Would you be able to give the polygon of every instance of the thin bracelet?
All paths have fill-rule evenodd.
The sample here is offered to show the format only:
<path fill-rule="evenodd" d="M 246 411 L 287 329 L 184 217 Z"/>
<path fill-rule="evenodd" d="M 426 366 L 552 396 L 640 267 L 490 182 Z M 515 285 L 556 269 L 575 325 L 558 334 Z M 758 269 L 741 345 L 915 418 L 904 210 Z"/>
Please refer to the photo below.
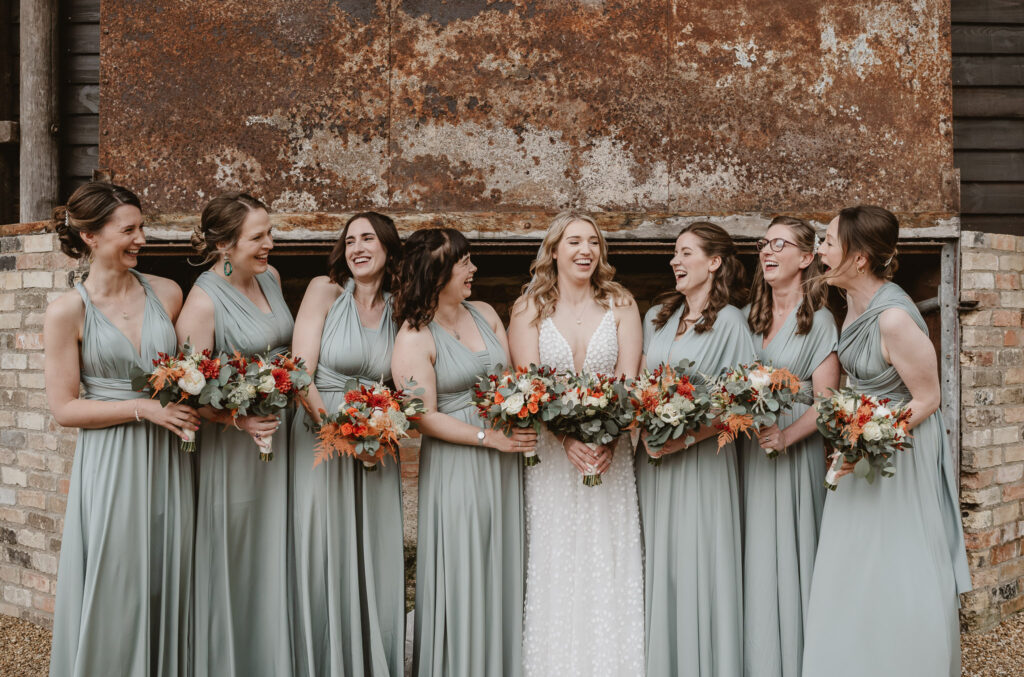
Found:
<path fill-rule="evenodd" d="M 138 405 L 136 402 L 134 409 L 134 415 L 136 422 L 141 422 L 138 409 Z"/>

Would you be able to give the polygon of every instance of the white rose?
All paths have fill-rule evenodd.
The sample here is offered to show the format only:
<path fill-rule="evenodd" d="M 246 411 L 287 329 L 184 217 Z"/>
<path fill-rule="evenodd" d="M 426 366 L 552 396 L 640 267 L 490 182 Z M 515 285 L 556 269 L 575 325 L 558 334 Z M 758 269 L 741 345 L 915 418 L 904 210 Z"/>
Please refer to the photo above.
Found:
<path fill-rule="evenodd" d="M 680 410 L 685 413 L 692 412 L 695 408 L 694 402 L 684 397 L 680 397 L 673 401 L 674 405 Z"/>
<path fill-rule="evenodd" d="M 276 382 L 271 374 L 267 374 L 261 378 L 258 387 L 259 392 L 270 393 L 276 388 Z"/>
<path fill-rule="evenodd" d="M 379 429 L 386 429 L 390 420 L 388 413 L 381 409 L 377 408 L 373 410 L 373 411 L 370 417 L 370 423 Z"/>
<path fill-rule="evenodd" d="M 748 379 L 752 387 L 760 390 L 764 390 L 770 385 L 771 379 L 770 375 L 768 373 L 760 371 L 756 371 L 749 374 Z"/>
<path fill-rule="evenodd" d="M 891 410 L 883 405 L 879 405 L 874 412 L 874 417 L 888 418 L 892 414 Z"/>
<path fill-rule="evenodd" d="M 521 393 L 514 393 L 505 399 L 501 406 L 505 413 L 516 414 L 521 410 L 525 403 L 525 399 Z"/>
<path fill-rule="evenodd" d="M 841 408 L 847 415 L 851 415 L 855 413 L 857 408 L 857 402 L 854 398 L 846 397 L 839 397 L 839 403 Z"/>
<path fill-rule="evenodd" d="M 206 380 L 202 373 L 196 369 L 187 369 L 185 373 L 177 382 L 179 388 L 191 395 L 198 395 L 206 385 Z"/>
<path fill-rule="evenodd" d="M 879 441 L 882 437 L 882 432 L 879 424 L 873 421 L 869 421 L 863 428 L 863 437 L 869 441 Z"/>
<path fill-rule="evenodd" d="M 517 387 L 520 392 L 524 394 L 528 394 L 531 390 L 532 386 L 531 380 L 527 378 L 521 378 L 517 383 Z"/>

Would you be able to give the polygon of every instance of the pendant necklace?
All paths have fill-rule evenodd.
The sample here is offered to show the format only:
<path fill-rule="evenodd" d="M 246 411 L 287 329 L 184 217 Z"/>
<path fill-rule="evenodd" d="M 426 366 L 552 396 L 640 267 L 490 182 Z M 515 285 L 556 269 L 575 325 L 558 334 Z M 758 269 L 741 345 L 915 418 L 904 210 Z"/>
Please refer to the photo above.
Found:
<path fill-rule="evenodd" d="M 461 336 L 457 330 L 450 327 L 443 323 L 435 316 L 435 321 L 441 326 L 454 336 L 456 340 L 461 342 Z M 458 318 L 456 314 L 456 323 Z"/>

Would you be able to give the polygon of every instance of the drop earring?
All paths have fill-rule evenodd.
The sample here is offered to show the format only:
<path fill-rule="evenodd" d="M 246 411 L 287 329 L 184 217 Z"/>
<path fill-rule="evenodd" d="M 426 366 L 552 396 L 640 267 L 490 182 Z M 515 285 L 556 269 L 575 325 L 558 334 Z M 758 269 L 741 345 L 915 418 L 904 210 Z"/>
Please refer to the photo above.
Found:
<path fill-rule="evenodd" d="M 226 255 L 223 266 L 223 272 L 226 277 L 230 277 L 233 271 L 233 266 Z"/>

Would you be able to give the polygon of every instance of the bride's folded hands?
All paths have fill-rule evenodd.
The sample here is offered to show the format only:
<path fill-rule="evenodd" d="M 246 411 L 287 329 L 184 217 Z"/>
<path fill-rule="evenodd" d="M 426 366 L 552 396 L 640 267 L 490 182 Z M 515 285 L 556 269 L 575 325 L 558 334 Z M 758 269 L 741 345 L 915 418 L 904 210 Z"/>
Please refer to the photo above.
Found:
<path fill-rule="evenodd" d="M 610 468 L 613 456 L 613 445 L 600 445 L 593 449 L 585 443 L 570 437 L 565 437 L 562 441 L 562 445 L 570 462 L 583 474 L 592 473 L 596 467 L 597 474 L 602 474 Z"/>
<path fill-rule="evenodd" d="M 537 443 L 537 435 L 534 430 L 527 428 L 515 428 L 509 437 L 496 429 L 489 429 L 485 431 L 483 446 L 495 449 L 504 453 L 527 453 L 535 450 Z"/>

